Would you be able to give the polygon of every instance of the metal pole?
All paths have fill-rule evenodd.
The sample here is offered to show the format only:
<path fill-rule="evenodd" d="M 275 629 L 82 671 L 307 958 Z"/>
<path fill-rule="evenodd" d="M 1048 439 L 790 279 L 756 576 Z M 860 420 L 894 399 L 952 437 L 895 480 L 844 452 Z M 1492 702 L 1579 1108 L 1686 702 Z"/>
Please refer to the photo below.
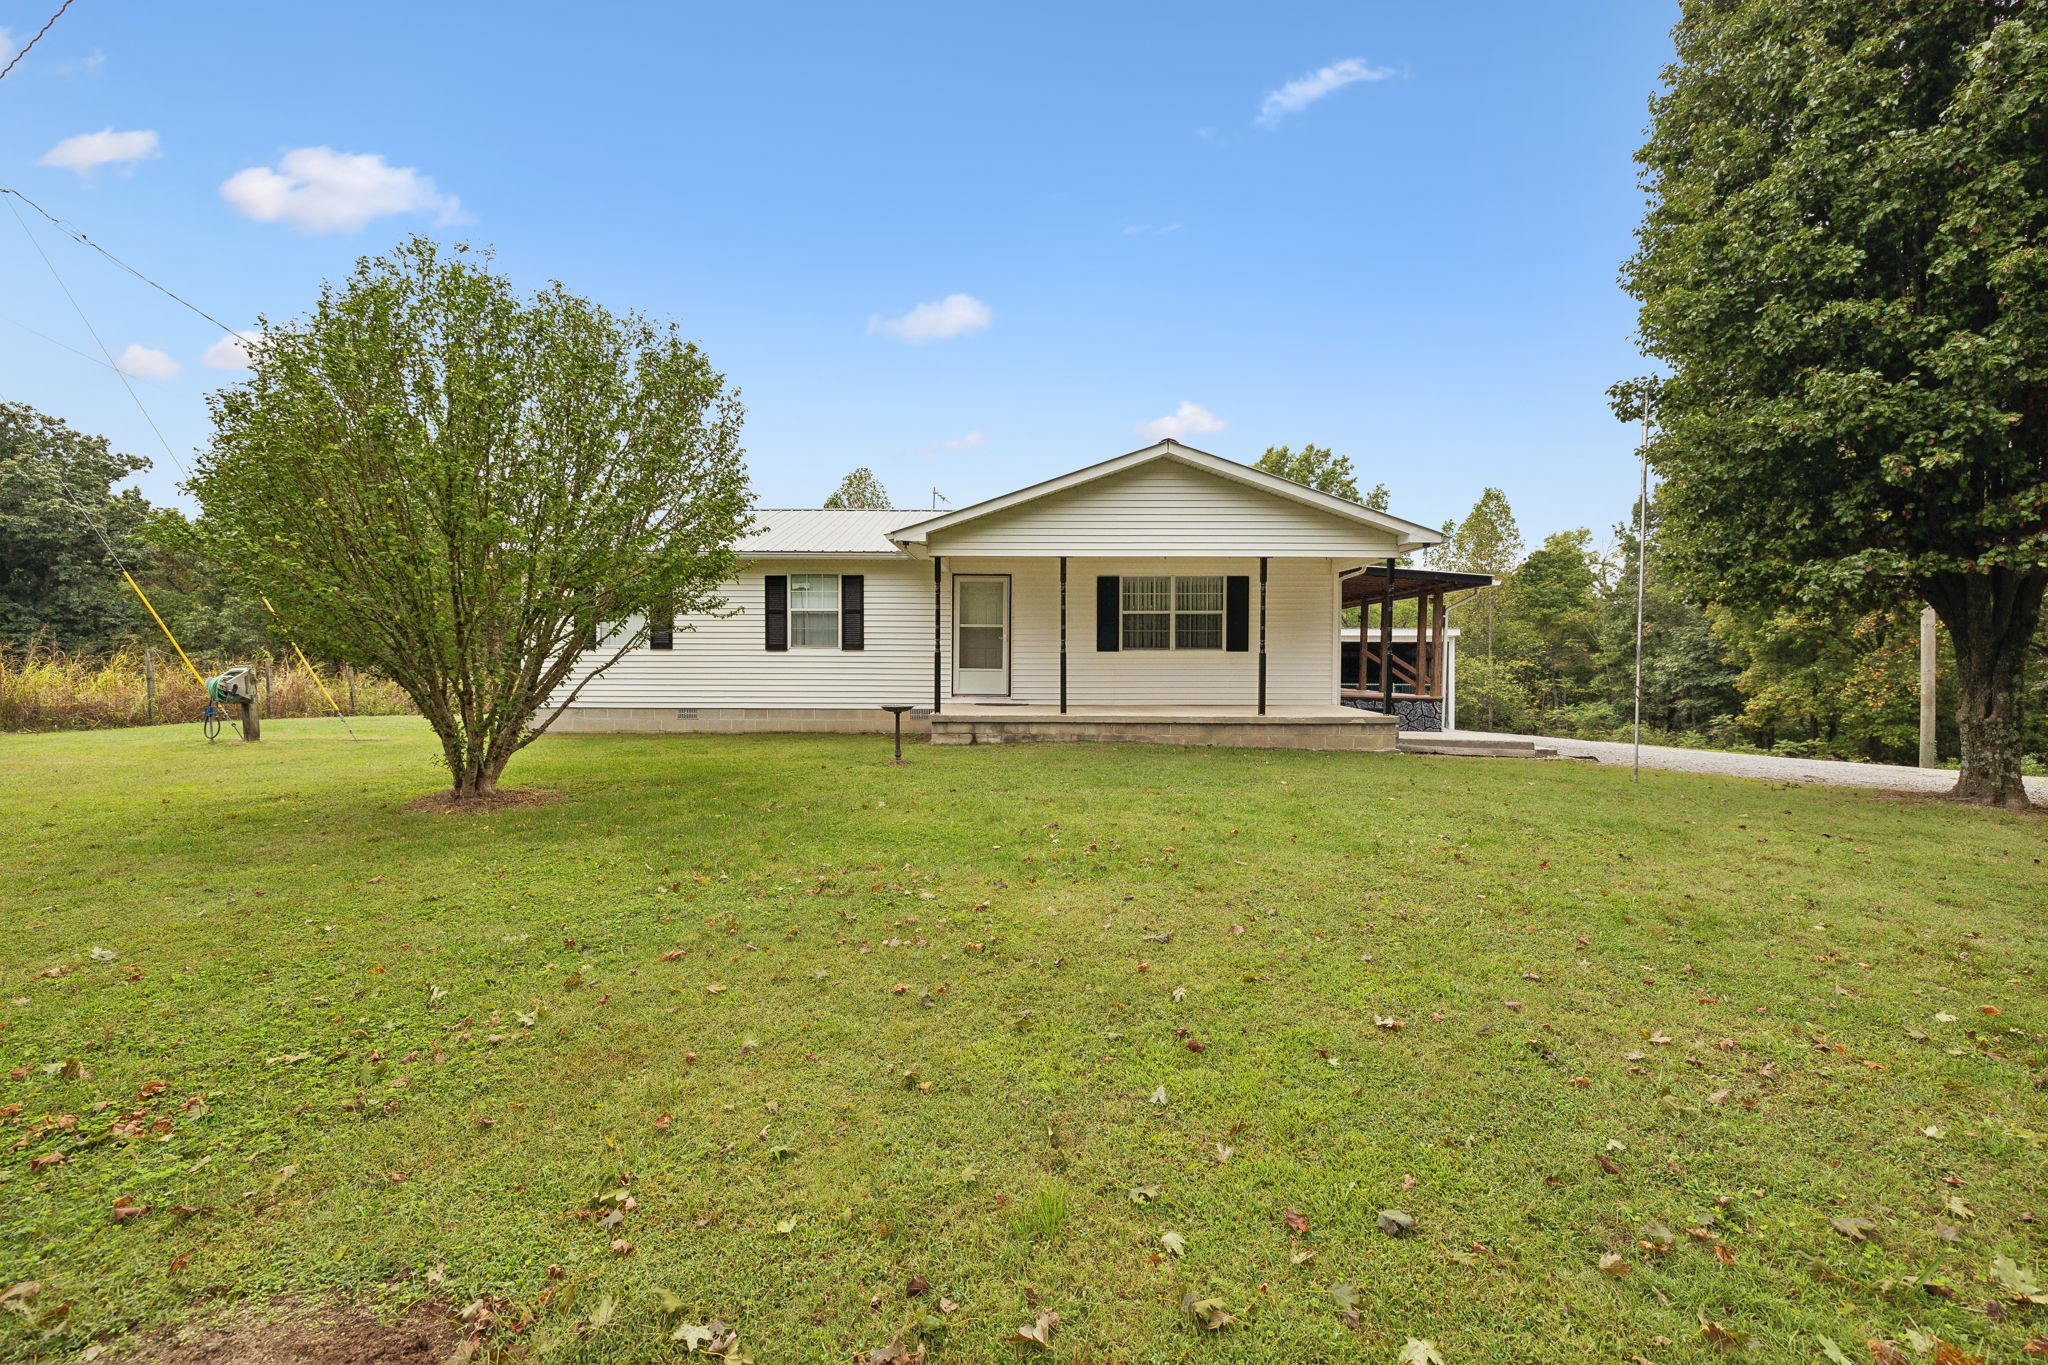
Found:
<path fill-rule="evenodd" d="M 1632 782 L 1639 782 L 1640 770 L 1643 653 L 1645 592 L 1647 491 L 1647 447 L 1649 420 L 1649 403 L 1645 396 L 1641 429 L 1637 560 L 1634 701 L 1634 749 L 1632 765 Z"/>
<path fill-rule="evenodd" d="M 1918 766 L 1929 769 L 1938 766 L 1937 737 L 1937 618 L 1933 608 L 1925 607 L 1921 613 L 1919 651 L 1919 733 Z"/>
<path fill-rule="evenodd" d="M 898 764 L 902 763 L 901 735 L 902 711 L 898 710 L 894 712 L 894 762 Z"/>
<path fill-rule="evenodd" d="M 153 648 L 145 646 L 143 653 L 146 694 L 146 723 L 154 725 L 154 709 L 156 685 Z"/>

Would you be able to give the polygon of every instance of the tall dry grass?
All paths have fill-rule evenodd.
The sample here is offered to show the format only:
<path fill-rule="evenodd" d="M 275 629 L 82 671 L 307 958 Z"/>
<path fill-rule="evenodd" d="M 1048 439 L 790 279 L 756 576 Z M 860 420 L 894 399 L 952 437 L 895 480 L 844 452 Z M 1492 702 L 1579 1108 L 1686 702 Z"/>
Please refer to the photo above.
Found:
<path fill-rule="evenodd" d="M 76 655 L 45 647 L 18 648 L 0 644 L 0 732 L 106 728 L 198 721 L 204 706 L 203 690 L 171 650 L 153 649 L 155 683 L 152 707 L 143 648 L 126 648 L 100 655 Z M 333 714 L 311 673 L 291 659 L 246 661 L 268 670 L 268 685 L 258 684 L 259 714 L 266 718 L 314 717 Z M 386 680 L 357 675 L 351 679 L 330 668 L 319 677 L 346 713 L 368 715 L 411 713 L 416 708 L 396 686 Z M 226 665 L 194 658 L 203 676 L 220 672 Z"/>

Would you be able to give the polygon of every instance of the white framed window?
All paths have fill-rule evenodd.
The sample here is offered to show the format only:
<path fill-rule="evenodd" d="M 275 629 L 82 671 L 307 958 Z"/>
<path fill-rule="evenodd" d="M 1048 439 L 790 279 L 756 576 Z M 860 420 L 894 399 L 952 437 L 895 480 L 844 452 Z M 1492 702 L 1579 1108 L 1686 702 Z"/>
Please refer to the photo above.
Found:
<path fill-rule="evenodd" d="M 1129 575 L 1121 579 L 1121 647 L 1125 650 L 1222 650 L 1224 643 L 1224 579 L 1222 575 Z"/>
<path fill-rule="evenodd" d="M 840 645 L 840 617 L 841 587 L 839 574 L 790 574 L 788 611 L 790 648 L 838 649 Z"/>

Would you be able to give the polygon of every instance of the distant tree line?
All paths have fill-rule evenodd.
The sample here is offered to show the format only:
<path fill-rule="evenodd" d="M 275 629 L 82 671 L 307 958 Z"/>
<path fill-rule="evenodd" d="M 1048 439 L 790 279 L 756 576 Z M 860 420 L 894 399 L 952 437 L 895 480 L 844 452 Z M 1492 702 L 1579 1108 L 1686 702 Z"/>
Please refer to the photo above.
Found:
<path fill-rule="evenodd" d="M 169 548 L 185 518 L 177 509 L 156 507 L 123 481 L 150 467 L 148 460 L 115 451 L 103 436 L 86 433 L 23 403 L 0 403 L 0 644 L 20 649 L 45 648 L 92 656 L 126 646 L 162 644 L 162 635 L 120 573 L 125 564 L 193 657 L 211 659 L 249 658 L 280 647 L 260 600 L 227 587 L 213 565 L 193 554 Z"/>
<path fill-rule="evenodd" d="M 1917 756 L 1919 603 L 1901 594 L 1893 602 L 1828 608 L 1785 595 L 1774 605 L 1712 600 L 1660 552 L 1662 497 L 1653 491 L 1649 508 L 1643 679 L 1645 736 L 1656 741 L 1814 757 L 1912 763 Z M 1587 738 L 1621 738 L 1629 733 L 1633 708 L 1636 563 L 1639 552 L 1634 515 L 1614 526 L 1605 545 L 1586 527 L 1557 532 L 1527 551 L 1504 492 L 1489 487 L 1465 517 L 1445 524 L 1446 541 L 1425 557 L 1431 567 L 1491 573 L 1501 582 L 1454 605 L 1449 622 L 1461 630 L 1457 680 L 1461 726 Z M 1940 637 L 1939 746 L 1945 762 L 1959 752 L 1953 652 L 1944 631 Z M 2048 746 L 2044 686 L 2038 672 L 2031 682 L 2025 750 L 2037 762 Z M 2048 657 L 2048 632 L 2034 642 L 2036 658 Z"/>

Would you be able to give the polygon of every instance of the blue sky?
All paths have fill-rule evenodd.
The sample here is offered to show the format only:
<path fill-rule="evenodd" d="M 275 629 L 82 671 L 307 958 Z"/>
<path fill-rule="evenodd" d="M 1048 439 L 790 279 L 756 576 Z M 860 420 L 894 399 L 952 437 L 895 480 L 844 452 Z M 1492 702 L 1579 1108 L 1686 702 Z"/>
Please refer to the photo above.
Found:
<path fill-rule="evenodd" d="M 1331 445 L 1393 491 L 1393 511 L 1431 525 L 1464 512 L 1487 484 L 1505 489 L 1529 539 L 1583 523 L 1603 536 L 1631 505 L 1634 434 L 1607 414 L 1604 387 L 1644 367 L 1630 342 L 1633 308 L 1614 282 L 1643 202 L 1632 167 L 1675 7 L 1641 0 L 1580 3 L 923 6 L 387 4 L 175 6 L 80 0 L 0 86 L 0 178 L 234 327 L 302 312 L 320 283 L 417 229 L 490 246 L 522 286 L 556 278 L 607 303 L 677 320 L 745 393 L 750 468 L 763 506 L 816 505 L 850 467 L 871 465 L 902 506 L 966 502 L 1143 445 L 1159 432 L 1246 461 L 1270 443 Z M 0 211 L 0 397 L 33 403 L 157 461 L 142 487 L 166 499 L 179 475 L 114 375 L 88 358 L 98 349 L 10 215 Z M 203 360 L 222 334 L 35 220 L 40 240 L 181 459 L 206 441 L 205 391 L 235 377 Z M 0 0 L 0 21 L 18 48 L 56 5 Z"/>

